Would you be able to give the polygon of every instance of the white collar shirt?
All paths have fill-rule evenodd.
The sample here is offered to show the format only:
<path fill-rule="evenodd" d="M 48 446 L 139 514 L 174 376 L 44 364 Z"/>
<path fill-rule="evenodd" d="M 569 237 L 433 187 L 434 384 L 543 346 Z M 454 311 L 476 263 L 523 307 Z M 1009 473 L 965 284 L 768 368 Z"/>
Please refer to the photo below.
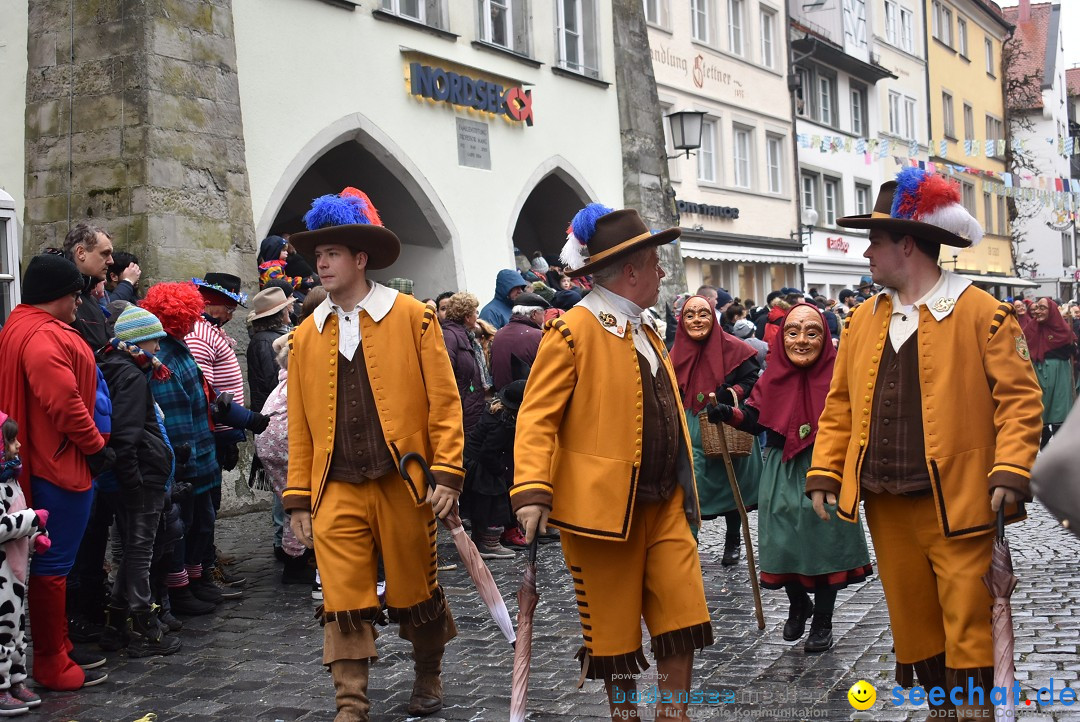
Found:
<path fill-rule="evenodd" d="M 348 360 L 352 360 L 362 336 L 359 318 L 359 312 L 364 309 L 377 324 L 391 309 L 399 292 L 375 282 L 369 282 L 371 287 L 368 294 L 354 308 L 346 310 L 335 304 L 330 294 L 313 312 L 313 319 L 319 332 L 323 331 L 327 319 L 333 312 L 338 318 L 339 331 L 338 338 L 338 350 Z"/>
<path fill-rule="evenodd" d="M 897 291 L 891 288 L 884 288 L 874 299 L 875 307 L 884 298 L 890 298 L 892 309 L 889 330 L 889 340 L 894 350 L 898 352 L 901 347 L 918 329 L 921 307 L 926 306 L 935 320 L 940 321 L 951 313 L 960 294 L 971 284 L 970 280 L 959 275 L 943 269 L 938 280 L 930 290 L 920 298 L 909 305 L 902 304 Z"/>

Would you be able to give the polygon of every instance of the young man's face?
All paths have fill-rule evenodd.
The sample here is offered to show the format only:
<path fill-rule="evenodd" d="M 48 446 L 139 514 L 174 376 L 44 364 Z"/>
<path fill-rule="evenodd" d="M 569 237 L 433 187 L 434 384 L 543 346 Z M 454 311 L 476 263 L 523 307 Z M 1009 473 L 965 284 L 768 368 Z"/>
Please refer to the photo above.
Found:
<path fill-rule="evenodd" d="M 324 244 L 315 247 L 316 271 L 324 288 L 330 294 L 354 287 L 364 281 L 367 261 L 367 254 L 363 252 L 356 253 L 346 246 L 335 244 Z"/>
<path fill-rule="evenodd" d="M 437 311 L 440 323 L 445 323 L 446 319 L 446 313 L 450 303 L 450 296 L 439 300 Z"/>

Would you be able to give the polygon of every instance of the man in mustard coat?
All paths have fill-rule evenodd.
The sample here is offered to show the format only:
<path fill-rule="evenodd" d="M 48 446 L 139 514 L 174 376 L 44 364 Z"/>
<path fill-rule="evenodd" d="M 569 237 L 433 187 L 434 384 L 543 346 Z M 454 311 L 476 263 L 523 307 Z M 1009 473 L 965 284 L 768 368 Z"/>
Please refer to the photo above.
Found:
<path fill-rule="evenodd" d="M 316 551 L 323 587 L 324 663 L 330 667 L 336 690 L 337 722 L 362 722 L 368 719 L 367 681 L 370 661 L 376 659 L 374 621 L 381 616 L 381 603 L 376 591 L 377 565 L 381 555 L 386 573 L 386 603 L 391 620 L 399 623 L 399 635 L 413 644 L 416 678 L 408 709 L 410 715 L 429 715 L 442 707 L 441 663 L 445 645 L 457 632 L 437 579 L 436 516 L 445 516 L 457 501 L 464 479 L 462 415 L 453 374 L 435 312 L 418 301 L 367 279 L 367 271 L 391 266 L 401 249 L 397 237 L 383 226 L 374 207 L 364 193 L 348 187 L 342 194 L 318 197 L 304 220 L 310 230 L 290 237 L 299 252 L 313 259 L 328 297 L 293 333 L 288 382 L 289 472 L 283 503 L 297 538 Z M 428 461 L 438 484 L 431 490 L 405 481 L 397 470 L 400 458 L 415 451 Z"/>
<path fill-rule="evenodd" d="M 700 519 L 688 434 L 674 372 L 664 345 L 644 310 L 657 302 L 662 271 L 656 247 L 679 236 L 678 228 L 652 234 L 634 210 L 614 210 L 592 203 L 575 216 L 563 258 L 574 277 L 592 273 L 595 287 L 578 305 L 549 325 L 535 360 L 518 418 L 512 503 L 530 541 L 549 524 L 559 528 L 565 559 L 575 586 L 584 643 L 579 653 L 583 678 L 604 679 L 613 719 L 637 715 L 637 702 L 658 699 L 657 717 L 684 718 L 690 689 L 693 653 L 713 642 L 696 545 L 689 526 Z M 637 691 L 635 677 L 647 664 L 641 646 L 641 617 L 645 617 L 658 667 L 658 689 Z"/>
<path fill-rule="evenodd" d="M 890 614 L 899 685 L 912 686 L 914 670 L 923 688 L 943 687 L 947 696 L 933 715 L 994 719 L 988 693 L 993 684 L 991 598 L 982 578 L 989 566 L 998 509 L 1011 521 L 1023 519 L 1023 502 L 1030 500 L 1030 469 L 1037 453 L 1041 429 L 1041 396 L 1022 331 L 1009 304 L 1002 304 L 966 279 L 938 267 L 940 244 L 967 248 L 981 240 L 982 230 L 960 203 L 959 187 L 941 176 L 910 167 L 882 187 L 872 214 L 838 219 L 841 226 L 870 229 L 867 252 L 873 279 L 884 290 L 852 312 L 841 338 L 832 384 L 821 420 L 806 488 L 820 517 L 830 518 L 823 505 L 835 504 L 839 518 L 855 522 L 862 499 Z M 968 696 L 969 686 L 983 692 Z"/>

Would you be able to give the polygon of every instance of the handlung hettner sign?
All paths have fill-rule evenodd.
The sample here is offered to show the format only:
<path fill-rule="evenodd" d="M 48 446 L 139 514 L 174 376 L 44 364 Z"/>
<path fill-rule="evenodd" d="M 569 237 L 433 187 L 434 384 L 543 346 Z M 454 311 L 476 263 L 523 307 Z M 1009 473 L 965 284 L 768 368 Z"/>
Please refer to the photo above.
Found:
<path fill-rule="evenodd" d="M 532 98 L 531 91 L 519 87 L 504 88 L 501 84 L 473 78 L 441 68 L 424 65 L 413 61 L 410 65 L 410 90 L 411 94 L 437 101 L 503 116 L 512 121 L 523 122 L 528 126 L 533 126 Z"/>

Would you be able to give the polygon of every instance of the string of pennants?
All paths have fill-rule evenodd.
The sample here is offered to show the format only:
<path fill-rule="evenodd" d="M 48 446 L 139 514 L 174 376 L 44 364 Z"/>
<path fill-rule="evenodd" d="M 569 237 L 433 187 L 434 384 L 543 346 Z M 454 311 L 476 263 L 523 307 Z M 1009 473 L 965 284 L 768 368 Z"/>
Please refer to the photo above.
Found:
<path fill-rule="evenodd" d="M 800 148 L 817 150 L 823 153 L 853 152 L 864 156 L 868 165 L 874 158 L 885 159 L 896 154 L 906 152 L 907 157 L 912 158 L 919 154 L 924 145 L 914 138 L 906 141 L 884 138 L 854 138 L 847 136 L 839 136 L 799 133 L 796 138 Z M 981 140 L 970 139 L 956 142 L 966 157 L 1004 158 L 1008 142 L 1003 139 L 993 139 Z M 1045 138 L 1047 144 L 1056 146 L 1057 154 L 1067 157 L 1080 154 L 1080 137 L 1067 137 Z M 931 141 L 925 147 L 941 157 L 948 157 L 950 140 Z M 1014 154 L 1029 150 L 1028 139 L 1013 138 L 1010 142 Z"/>

